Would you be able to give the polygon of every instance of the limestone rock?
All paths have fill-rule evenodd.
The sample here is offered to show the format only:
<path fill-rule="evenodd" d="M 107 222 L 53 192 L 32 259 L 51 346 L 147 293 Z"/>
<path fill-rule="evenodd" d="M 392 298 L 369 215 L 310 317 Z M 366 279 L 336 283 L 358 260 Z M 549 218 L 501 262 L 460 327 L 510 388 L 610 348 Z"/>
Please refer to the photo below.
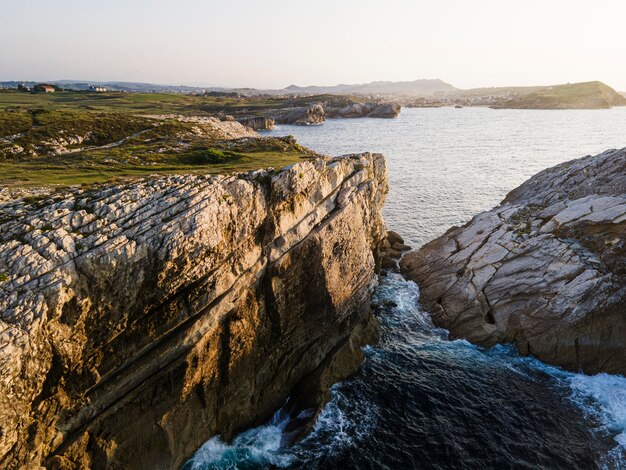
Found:
<path fill-rule="evenodd" d="M 394 118 L 400 115 L 401 106 L 396 103 L 356 102 L 358 103 L 351 103 L 344 106 L 334 106 L 331 104 L 326 104 L 324 107 L 328 118 L 356 118 L 363 117 L 386 118 Z"/>
<path fill-rule="evenodd" d="M 396 232 L 391 230 L 390 229 L 387 233 L 387 239 L 390 244 L 398 243 L 403 244 L 404 244 L 404 240 L 402 236 Z"/>
<path fill-rule="evenodd" d="M 401 107 L 398 103 L 385 103 L 377 106 L 367 115 L 368 117 L 385 118 L 394 118 L 400 115 Z"/>
<path fill-rule="evenodd" d="M 274 118 L 270 117 L 258 116 L 253 116 L 247 117 L 243 116 L 237 118 L 237 121 L 245 126 L 255 130 L 272 130 L 275 126 L 275 122 Z"/>
<path fill-rule="evenodd" d="M 607 151 L 599 155 L 571 161 L 543 171 L 512 191 L 498 207 L 478 215 L 463 227 L 453 227 L 441 237 L 405 256 L 401 262 L 402 272 L 421 286 L 421 303 L 432 312 L 434 323 L 450 330 L 455 335 L 486 346 L 501 342 L 514 342 L 522 353 L 531 354 L 544 361 L 573 370 L 626 374 L 626 149 Z"/>
<path fill-rule="evenodd" d="M 385 162 L 381 155 L 364 154 L 299 163 L 277 172 L 262 170 L 235 176 L 163 176 L 87 192 L 77 189 L 63 196 L 55 194 L 33 203 L 11 200 L 0 204 L 0 467 L 117 468 L 177 468 L 208 438 L 220 432 L 226 440 L 239 430 L 263 422 L 293 393 L 308 390 L 302 406 L 319 406 L 330 383 L 353 372 L 362 359 L 361 347 L 376 332 L 369 306 L 371 293 L 376 284 L 377 250 L 387 233 L 380 213 L 388 188 Z M 226 120 L 221 125 L 242 125 Z"/>
<path fill-rule="evenodd" d="M 271 112 L 271 117 L 276 123 L 283 124 L 308 125 L 322 124 L 325 120 L 326 116 L 324 108 L 321 104 L 315 104 L 311 106 L 286 108 Z"/>

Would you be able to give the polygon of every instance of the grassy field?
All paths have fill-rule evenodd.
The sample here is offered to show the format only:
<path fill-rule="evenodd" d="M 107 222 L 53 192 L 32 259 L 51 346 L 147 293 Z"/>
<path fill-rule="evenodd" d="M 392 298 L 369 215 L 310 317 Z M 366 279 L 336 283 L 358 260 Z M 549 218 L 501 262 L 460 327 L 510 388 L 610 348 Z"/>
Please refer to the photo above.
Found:
<path fill-rule="evenodd" d="M 74 92 L 70 91 L 51 93 L 27 93 L 10 90 L 0 90 L 0 110 L 21 109 L 52 108 L 56 110 L 67 110 L 118 113 L 130 112 L 140 114 L 166 114 L 170 113 L 188 115 L 214 115 L 219 113 L 230 114 L 257 114 L 264 110 L 277 109 L 294 106 L 303 106 L 313 101 L 352 101 L 350 97 L 339 97 L 331 95 L 321 95 L 313 97 L 290 98 L 278 97 L 222 97 L 176 94 L 111 92 L 103 93 Z"/>
<path fill-rule="evenodd" d="M 66 92 L 43 94 L 34 94 L 3 90 L 0 94 L 0 185 L 17 187 L 30 186 L 91 184 L 150 175 L 178 173 L 213 174 L 287 165 L 311 157 L 313 153 L 297 144 L 293 138 L 248 138 L 228 140 L 213 126 L 171 118 L 152 118 L 147 115 L 169 115 L 204 116 L 226 113 L 248 112 L 252 109 L 276 108 L 285 105 L 285 99 L 246 99 L 160 94 L 120 93 L 86 93 Z"/>

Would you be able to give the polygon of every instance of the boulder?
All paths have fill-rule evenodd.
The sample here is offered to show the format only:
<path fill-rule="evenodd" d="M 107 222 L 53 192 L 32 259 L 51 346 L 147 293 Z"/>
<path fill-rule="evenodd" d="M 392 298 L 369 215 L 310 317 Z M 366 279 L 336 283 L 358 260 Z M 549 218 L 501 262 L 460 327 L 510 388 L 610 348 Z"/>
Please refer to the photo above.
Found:
<path fill-rule="evenodd" d="M 238 117 L 237 121 L 245 126 L 246 126 L 255 130 L 272 130 L 275 126 L 275 121 L 272 117 L 258 116 L 251 116 L 245 117 Z"/>
<path fill-rule="evenodd" d="M 404 243 L 404 239 L 397 232 L 390 230 L 388 231 L 387 232 L 387 240 L 388 240 L 390 244 L 397 243 L 403 244 Z"/>
<path fill-rule="evenodd" d="M 397 243 L 397 242 L 392 244 L 392 250 L 403 252 L 404 251 L 408 251 L 412 248 L 411 247 L 402 243 Z"/>

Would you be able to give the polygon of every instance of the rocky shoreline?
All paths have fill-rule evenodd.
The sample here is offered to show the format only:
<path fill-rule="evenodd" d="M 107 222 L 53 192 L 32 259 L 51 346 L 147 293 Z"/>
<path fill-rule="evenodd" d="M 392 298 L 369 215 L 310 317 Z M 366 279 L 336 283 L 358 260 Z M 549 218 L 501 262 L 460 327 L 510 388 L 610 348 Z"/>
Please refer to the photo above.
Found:
<path fill-rule="evenodd" d="M 511 192 L 497 208 L 478 215 L 463 227 L 453 227 L 442 236 L 403 258 L 401 264 L 402 273 L 421 287 L 421 303 L 431 312 L 436 325 L 449 329 L 453 335 L 485 346 L 514 342 L 521 353 L 533 355 L 543 361 L 575 371 L 626 374 L 626 148 L 567 162 L 541 172 Z"/>
<path fill-rule="evenodd" d="M 387 233 L 380 212 L 388 189 L 386 165 L 381 155 L 365 154 L 299 163 L 279 171 L 261 170 L 235 176 L 166 176 L 95 190 L 59 194 L 34 201 L 14 200 L 0 204 L 0 289 L 0 362 L 0 467 L 44 466 L 56 468 L 177 468 L 208 438 L 218 433 L 227 439 L 239 430 L 263 422 L 292 395 L 293 412 L 319 408 L 331 384 L 355 371 L 363 359 L 361 346 L 376 337 L 376 324 L 370 310 L 370 295 L 376 284 L 380 248 Z"/>
<path fill-rule="evenodd" d="M 364 102 L 336 103 L 332 101 L 326 102 L 321 101 L 305 106 L 288 107 L 272 111 L 266 111 L 263 116 L 245 116 L 235 117 L 238 122 L 255 130 L 268 130 L 273 128 L 275 124 L 306 125 L 316 125 L 323 124 L 326 119 L 353 118 L 367 117 L 372 118 L 395 118 L 400 115 L 401 107 L 398 103 L 382 102 Z"/>

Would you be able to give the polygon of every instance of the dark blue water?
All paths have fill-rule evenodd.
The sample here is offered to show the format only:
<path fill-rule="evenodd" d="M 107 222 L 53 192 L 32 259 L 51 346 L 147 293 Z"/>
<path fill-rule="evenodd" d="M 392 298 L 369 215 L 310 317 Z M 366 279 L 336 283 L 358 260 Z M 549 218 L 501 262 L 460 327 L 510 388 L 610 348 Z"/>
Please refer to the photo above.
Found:
<path fill-rule="evenodd" d="M 483 350 L 463 340 L 448 341 L 446 331 L 433 327 L 427 312 L 420 311 L 418 287 L 397 275 L 383 277 L 376 295 L 379 301 L 393 300 L 398 306 L 377 312 L 381 327 L 380 343 L 366 348 L 366 361 L 356 376 L 333 387 L 332 398 L 319 417 L 312 433 L 292 447 L 281 446 L 282 429 L 287 425 L 279 409 L 270 423 L 244 432 L 227 445 L 217 437 L 207 442 L 185 466 L 185 470 L 268 468 L 316 469 L 503 468 L 626 469 L 626 378 L 604 374 L 589 376 L 565 372 L 530 358 L 521 358 L 510 345 Z M 294 134 L 300 142 L 316 150 L 333 155 L 364 150 L 381 151 L 387 155 L 392 188 L 385 211 L 385 221 L 417 246 L 444 232 L 450 225 L 460 223 L 498 203 L 506 193 L 536 172 L 560 162 L 613 147 L 626 147 L 626 109 L 599 111 L 503 111 L 467 109 L 405 110 L 398 120 L 335 120 L 318 127 L 282 126 L 274 134 Z"/>
<path fill-rule="evenodd" d="M 482 349 L 462 340 L 448 341 L 446 331 L 433 327 L 428 314 L 417 308 L 418 288 L 398 275 L 383 277 L 376 295 L 378 301 L 393 300 L 398 306 L 378 311 L 382 334 L 379 344 L 365 348 L 367 359 L 357 376 L 334 386 L 331 402 L 325 407 L 311 434 L 292 447 L 281 447 L 281 432 L 286 424 L 279 411 L 270 423 L 245 432 L 228 445 L 215 438 L 206 443 L 186 465 L 184 470 L 266 468 L 319 469 L 332 468 L 388 469 L 409 468 L 581 468 L 624 468 L 626 455 L 618 440 L 626 445 L 626 378 L 605 375 L 591 377 L 564 372 L 529 358 L 520 358 L 511 346 Z"/>

